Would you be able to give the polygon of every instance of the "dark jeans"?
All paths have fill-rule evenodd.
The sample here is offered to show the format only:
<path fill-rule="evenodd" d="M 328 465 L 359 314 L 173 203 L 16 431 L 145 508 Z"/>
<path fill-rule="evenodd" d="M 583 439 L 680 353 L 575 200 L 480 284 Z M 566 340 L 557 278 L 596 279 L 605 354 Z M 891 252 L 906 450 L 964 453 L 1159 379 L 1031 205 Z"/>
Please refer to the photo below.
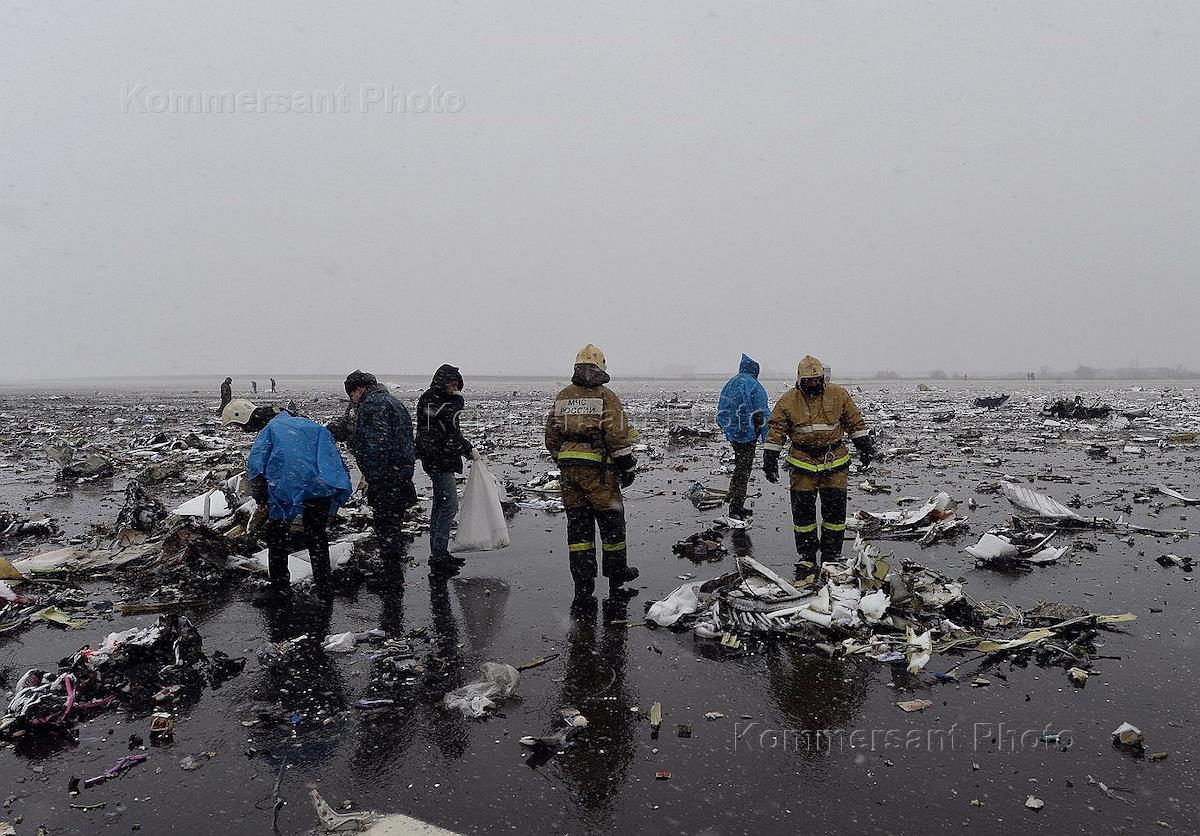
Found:
<path fill-rule="evenodd" d="M 429 474 L 433 487 L 433 495 L 430 519 L 430 531 L 431 557 L 443 557 L 449 555 L 450 532 L 459 504 L 454 471 L 436 471 Z"/>
<path fill-rule="evenodd" d="M 306 548 L 309 552 L 315 588 L 320 591 L 332 590 L 332 582 L 327 527 L 330 514 L 330 501 L 328 497 L 306 500 L 302 518 Z M 290 520 L 270 519 L 264 528 L 264 534 L 268 547 L 268 569 L 271 582 L 276 586 L 287 587 L 290 583 L 290 575 L 288 567 Z"/>
<path fill-rule="evenodd" d="M 728 494 L 729 512 L 739 512 L 744 511 L 748 483 L 753 467 L 754 459 L 757 446 L 755 442 L 743 443 L 731 442 L 734 452 L 734 471 L 731 477 Z"/>

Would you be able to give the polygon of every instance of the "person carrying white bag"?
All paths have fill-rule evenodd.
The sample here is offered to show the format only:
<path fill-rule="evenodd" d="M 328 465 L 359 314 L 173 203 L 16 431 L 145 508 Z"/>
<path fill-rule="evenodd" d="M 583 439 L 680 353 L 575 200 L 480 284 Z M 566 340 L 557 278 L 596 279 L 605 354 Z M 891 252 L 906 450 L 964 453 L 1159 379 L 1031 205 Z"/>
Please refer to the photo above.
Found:
<path fill-rule="evenodd" d="M 502 489 L 482 459 L 476 455 L 472 461 L 461 504 L 457 529 L 451 545 L 451 552 L 485 551 L 505 548 L 511 543 L 502 507 Z"/>
<path fill-rule="evenodd" d="M 465 560 L 450 555 L 451 528 L 458 510 L 456 475 L 463 472 L 463 455 L 475 461 L 479 456 L 459 428 L 459 416 L 465 405 L 461 392 L 464 387 L 463 377 L 457 367 L 445 363 L 434 373 L 430 386 L 417 401 L 415 446 L 417 457 L 431 480 L 433 493 L 430 515 L 430 550 L 429 565 L 432 572 L 447 576 L 457 574 L 458 567 L 465 564 Z"/>

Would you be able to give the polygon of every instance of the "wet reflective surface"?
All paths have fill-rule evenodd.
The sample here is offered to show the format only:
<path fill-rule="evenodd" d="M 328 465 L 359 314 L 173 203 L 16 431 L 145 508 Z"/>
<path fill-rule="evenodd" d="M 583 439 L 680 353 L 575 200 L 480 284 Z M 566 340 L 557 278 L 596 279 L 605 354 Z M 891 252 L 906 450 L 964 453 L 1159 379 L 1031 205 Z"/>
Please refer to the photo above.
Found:
<path fill-rule="evenodd" d="M 1200 830 L 1195 786 L 1197 601 L 1192 575 L 1154 563 L 1160 553 L 1195 554 L 1195 541 L 1083 532 L 1063 540 L 1080 544 L 1061 563 L 1016 576 L 978 570 L 961 549 L 1011 512 L 1003 498 L 974 491 L 978 483 L 1007 473 L 1029 478 L 1047 470 L 1072 482 L 1026 481 L 1062 501 L 1117 489 L 1126 493 L 1088 512 L 1160 527 L 1200 529 L 1197 509 L 1132 502 L 1133 496 L 1161 481 L 1193 497 L 1200 489 L 1194 446 L 1097 463 L 1069 440 L 1031 443 L 1041 419 L 990 427 L 967 454 L 944 427 L 925 430 L 911 391 L 869 389 L 864 411 L 903 413 L 879 447 L 917 440 L 918 456 L 885 461 L 873 478 L 894 487 L 891 495 L 865 496 L 851 485 L 850 508 L 891 509 L 896 497 L 945 490 L 960 501 L 976 497 L 970 533 L 955 543 L 879 542 L 884 550 L 964 580 L 969 595 L 1031 607 L 1040 597 L 1105 613 L 1134 612 L 1139 621 L 1099 636 L 1101 659 L 1085 687 L 1073 688 L 1063 669 L 937 655 L 920 676 L 867 660 L 834 659 L 788 640 L 747 640 L 741 650 L 640 624 L 645 605 L 680 585 L 680 576 L 716 577 L 744 553 L 786 573 L 793 559 L 786 493 L 754 477 L 755 527 L 724 539 L 732 556 L 699 566 L 670 553 L 673 542 L 709 526 L 717 512 L 699 513 L 680 495 L 695 481 L 724 488 L 727 475 L 715 475 L 725 444 L 665 448 L 665 425 L 680 416 L 643 415 L 653 445 L 667 453 L 634 483 L 627 506 L 631 562 L 641 568 L 640 596 L 625 604 L 607 599 L 603 580 L 594 598 L 573 603 L 561 516 L 522 509 L 511 522 L 512 548 L 473 556 L 457 578 L 432 582 L 426 573 L 427 539 L 413 542 L 403 580 L 383 572 L 344 584 L 329 608 L 305 597 L 278 611 L 250 607 L 251 590 L 239 588 L 188 613 L 211 651 L 250 657 L 245 672 L 179 708 L 174 739 L 119 779 L 69 796 L 68 780 L 98 774 L 128 752 L 131 733 L 148 739 L 146 714 L 112 709 L 77 727 L 79 741 L 28 741 L 0 753 L 0 773 L 10 796 L 0 821 L 24 816 L 17 832 L 112 833 L 270 833 L 278 779 L 280 833 L 302 833 L 316 825 L 307 793 L 314 787 L 332 804 L 408 814 L 457 831 L 701 833 L 821 832 L 846 833 L 981 832 L 1139 833 Z M 498 476 L 522 483 L 550 468 L 535 445 L 544 397 L 531 383 L 515 399 L 496 383 L 468 393 L 468 432 L 510 445 L 486 453 Z M 9 687 L 27 668 L 48 666 L 111 631 L 153 623 L 157 616 L 97 615 L 79 632 L 41 625 L 0 637 L 0 671 Z M 444 693 L 475 680 L 487 660 L 519 665 L 537 657 L 555 657 L 523 672 L 518 694 L 486 719 L 470 720 L 441 706 Z M 326 653 L 317 642 L 301 643 L 282 666 L 255 655 L 267 642 L 375 628 L 411 644 L 416 665 L 408 671 L 389 670 L 364 643 L 352 654 Z M 115 517 L 125 477 L 28 506 L 80 521 Z M 566 706 L 580 710 L 590 724 L 562 751 L 532 751 L 517 740 L 558 732 Z M 1110 732 L 1127 719 L 1146 734 L 1148 751 L 1168 751 L 1167 760 L 1136 759 L 1111 747 Z M 650 403 L 664 391 L 713 402 L 718 386 L 620 385 L 617 392 Z M 18 475 L 8 469 L 0 490 L 10 503 L 49 484 L 42 469 Z M 82 584 L 89 598 L 114 600 L 120 591 L 100 581 Z M 924 713 L 905 714 L 894 703 L 918 697 L 934 702 Z M 655 736 L 646 717 L 654 703 L 662 703 L 663 724 Z M 933 674 L 958 665 L 960 684 L 934 682 Z M 1038 813 L 1024 807 L 1030 794 L 1046 802 Z M 22 408 L 7 391 L 0 413 Z M 192 772 L 179 765 L 189 754 L 203 764 Z M 380 698 L 393 704 L 363 709 L 355 704 Z M 1088 777 L 1120 790 L 1110 799 Z M 969 686 L 979 673 L 992 685 Z M 105 408 L 80 419 L 98 422 Z"/>

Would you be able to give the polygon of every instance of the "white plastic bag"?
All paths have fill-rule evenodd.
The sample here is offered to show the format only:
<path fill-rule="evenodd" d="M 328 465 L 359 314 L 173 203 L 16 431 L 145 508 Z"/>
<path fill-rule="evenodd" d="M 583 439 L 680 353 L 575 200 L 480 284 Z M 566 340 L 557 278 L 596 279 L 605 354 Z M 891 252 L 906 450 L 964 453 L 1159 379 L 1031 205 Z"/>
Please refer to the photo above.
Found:
<path fill-rule="evenodd" d="M 465 487 L 458 522 L 458 527 L 451 545 L 451 552 L 485 551 L 507 547 L 510 543 L 509 534 L 501 505 L 501 490 L 495 478 L 480 459 L 471 463 L 471 471 Z"/>
<path fill-rule="evenodd" d="M 516 691 L 520 677 L 519 671 L 510 665 L 488 662 L 483 665 L 483 680 L 455 689 L 444 696 L 443 703 L 447 709 L 459 709 L 464 717 L 475 718 L 483 716 L 488 709 L 494 707 L 495 703 L 510 696 Z"/>

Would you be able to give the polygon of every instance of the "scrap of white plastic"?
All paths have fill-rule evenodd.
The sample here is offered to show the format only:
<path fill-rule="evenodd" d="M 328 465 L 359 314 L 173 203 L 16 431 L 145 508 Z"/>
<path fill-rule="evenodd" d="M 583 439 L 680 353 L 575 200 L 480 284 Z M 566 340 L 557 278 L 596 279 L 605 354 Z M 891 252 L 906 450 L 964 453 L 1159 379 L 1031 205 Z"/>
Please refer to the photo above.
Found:
<path fill-rule="evenodd" d="M 832 608 L 830 619 L 832 623 L 836 623 L 845 626 L 856 626 L 860 623 L 857 614 L 856 609 L 841 603 L 835 603 Z"/>
<path fill-rule="evenodd" d="M 246 476 L 245 470 L 240 473 L 227 479 L 224 484 L 225 490 L 229 492 L 234 496 L 243 499 L 248 499 L 252 497 L 252 491 L 250 483 Z"/>
<path fill-rule="evenodd" d="M 755 575 L 767 581 L 779 591 L 771 597 L 778 598 L 798 598 L 803 596 L 792 584 L 785 580 L 771 569 L 750 557 L 738 557 L 736 561 L 739 569 L 743 574 L 743 581 L 747 582 L 753 579 Z"/>
<path fill-rule="evenodd" d="M 223 492 L 218 490 L 212 490 L 191 499 L 174 509 L 171 513 L 176 516 L 221 518 L 229 515 L 231 512 Z"/>
<path fill-rule="evenodd" d="M 879 512 L 859 511 L 859 519 L 874 519 L 887 525 L 902 528 L 912 527 L 928 521 L 927 519 L 933 512 L 951 512 L 957 507 L 957 503 L 947 492 L 939 492 L 931 497 L 921 506 L 909 513 L 902 510 Z"/>
<path fill-rule="evenodd" d="M 16 592 L 11 588 L 7 582 L 0 580 L 0 599 L 10 601 L 16 601 L 18 597 Z"/>
<path fill-rule="evenodd" d="M 1072 510 L 1046 495 L 1035 492 L 1027 488 L 1019 486 L 1007 481 L 1002 481 L 1001 487 L 1004 494 L 1011 503 L 1019 508 L 1035 513 L 1040 517 L 1052 519 L 1065 519 L 1083 521 L 1081 517 Z"/>
<path fill-rule="evenodd" d="M 870 623 L 877 623 L 882 619 L 891 601 L 889 595 L 882 589 L 863 596 L 859 601 L 858 608 Z"/>
<path fill-rule="evenodd" d="M 831 595 L 829 585 L 826 584 L 817 592 L 815 597 L 807 604 L 808 609 L 814 612 L 828 615 L 832 612 Z"/>
<path fill-rule="evenodd" d="M 699 609 L 700 603 L 698 595 L 699 588 L 703 582 L 698 581 L 686 584 L 678 588 L 671 593 L 666 598 L 654 603 L 647 612 L 647 618 L 660 626 L 669 627 L 673 625 L 682 617 L 694 613 Z"/>
<path fill-rule="evenodd" d="M 356 644 L 356 634 L 352 631 L 336 634 L 332 634 L 326 637 L 323 648 L 326 652 L 339 653 L 348 653 L 354 651 Z"/>
<path fill-rule="evenodd" d="M 1112 737 L 1118 737 L 1127 732 L 1132 732 L 1140 736 L 1141 732 L 1139 729 L 1128 722 L 1123 722 L 1119 727 L 1112 732 Z"/>
<path fill-rule="evenodd" d="M 919 635 L 909 626 L 907 633 L 906 651 L 908 659 L 908 673 L 918 673 L 930 662 L 932 647 L 932 630 Z"/>
<path fill-rule="evenodd" d="M 1013 556 L 1019 553 L 1019 549 L 1006 538 L 990 533 L 985 533 L 976 545 L 967 547 L 964 551 L 969 555 L 979 560 L 986 560 L 1008 556 Z"/>
<path fill-rule="evenodd" d="M 1068 545 L 1063 547 L 1047 547 L 1032 555 L 1026 558 L 1029 562 L 1037 564 L 1044 564 L 1056 562 L 1070 549 Z"/>
<path fill-rule="evenodd" d="M 483 665 L 483 680 L 448 692 L 443 699 L 443 703 L 447 709 L 458 709 L 464 717 L 475 718 L 483 716 L 488 709 L 494 707 L 496 701 L 507 698 L 515 692 L 519 683 L 520 674 L 518 670 L 510 665 L 488 662 Z"/>
<path fill-rule="evenodd" d="M 93 550 L 75 547 L 68 547 L 13 561 L 12 566 L 23 575 L 28 576 L 32 574 L 80 571 L 101 567 L 115 567 L 143 557 L 146 551 L 139 548 L 124 549 L 119 551 Z"/>
<path fill-rule="evenodd" d="M 794 615 L 805 620 L 826 628 L 830 627 L 833 621 L 831 615 L 816 612 L 808 608 L 798 608 L 794 613 Z"/>
<path fill-rule="evenodd" d="M 1164 485 L 1159 485 L 1155 487 L 1159 493 L 1172 498 L 1186 505 L 1200 505 L 1200 499 L 1190 498 Z"/>
<path fill-rule="evenodd" d="M 346 564 L 352 556 L 354 543 L 370 535 L 362 532 L 330 544 L 330 559 L 331 569 L 336 569 Z M 307 549 L 288 555 L 288 567 L 292 585 L 312 578 L 311 558 Z M 255 571 L 268 572 L 268 550 L 264 549 L 256 553 L 250 558 L 233 558 L 230 565 Z"/>

